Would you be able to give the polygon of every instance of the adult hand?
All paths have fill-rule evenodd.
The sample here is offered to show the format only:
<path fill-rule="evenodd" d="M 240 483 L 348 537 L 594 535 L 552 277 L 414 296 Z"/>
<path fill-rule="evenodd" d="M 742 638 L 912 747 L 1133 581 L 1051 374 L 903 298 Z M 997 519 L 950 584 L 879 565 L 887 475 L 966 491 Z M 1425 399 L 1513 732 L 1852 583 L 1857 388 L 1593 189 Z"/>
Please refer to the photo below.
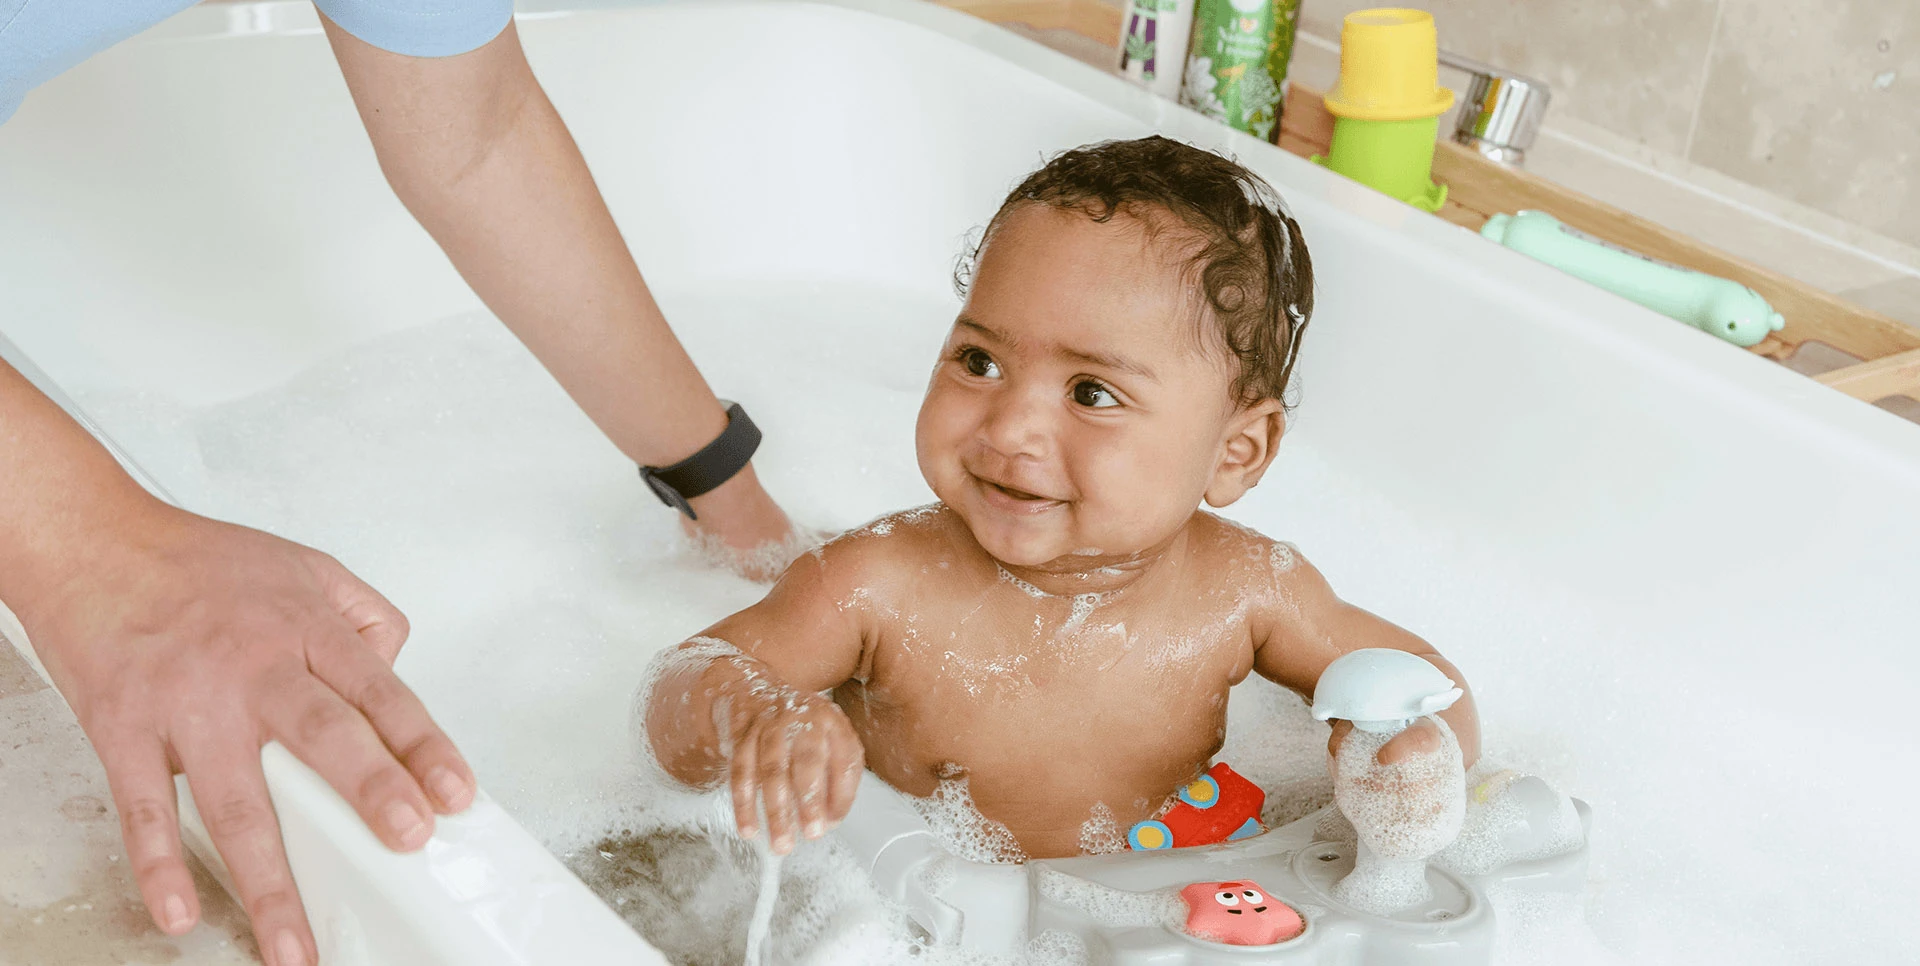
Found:
<path fill-rule="evenodd" d="M 198 921 L 198 902 L 182 852 L 173 774 L 184 772 L 212 840 L 225 861 L 269 966 L 310 966 L 318 954 L 286 859 L 259 760 L 263 744 L 277 739 L 339 791 L 387 846 L 404 852 L 420 848 L 431 834 L 433 812 L 452 813 L 470 805 L 476 787 L 469 766 L 390 667 L 409 631 L 405 618 L 388 601 L 323 553 L 259 532 L 156 505 L 123 522 L 116 537 L 15 610 L 102 760 L 120 816 L 127 854 L 148 910 L 162 930 L 178 936 Z"/>

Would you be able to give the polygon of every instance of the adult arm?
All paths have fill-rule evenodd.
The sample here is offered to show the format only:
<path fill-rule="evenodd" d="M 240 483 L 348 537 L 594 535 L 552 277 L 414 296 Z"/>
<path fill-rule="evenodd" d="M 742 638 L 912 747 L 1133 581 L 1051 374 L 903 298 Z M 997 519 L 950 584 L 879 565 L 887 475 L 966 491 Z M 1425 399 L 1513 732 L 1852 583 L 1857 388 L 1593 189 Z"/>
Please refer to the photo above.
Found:
<path fill-rule="evenodd" d="M 127 855 L 149 913 L 167 933 L 179 935 L 199 919 L 198 902 L 181 848 L 173 775 L 183 771 L 214 843 L 229 868 L 264 954 L 273 966 L 311 965 L 318 957 L 284 854 L 258 757 L 265 741 L 279 740 L 341 792 L 386 845 L 408 851 L 430 835 L 433 812 L 456 812 L 472 801 L 472 771 L 390 666 L 407 634 L 406 620 L 391 604 L 328 556 L 261 532 L 196 516 L 165 504 L 139 487 L 95 440 L 10 366 L 0 361 L 0 591 L 99 754 L 121 819 Z"/>
<path fill-rule="evenodd" d="M 714 441 L 727 424 L 724 409 L 673 333 L 645 283 L 564 123 L 533 76 L 512 23 L 490 42 L 468 53 L 444 58 L 409 58 L 366 43 L 328 20 L 326 32 L 390 186 L 487 306 L 514 332 L 625 455 L 641 465 L 670 466 Z M 691 501 L 701 527 L 735 547 L 751 547 L 787 537 L 790 524 L 747 467 L 721 487 Z"/>

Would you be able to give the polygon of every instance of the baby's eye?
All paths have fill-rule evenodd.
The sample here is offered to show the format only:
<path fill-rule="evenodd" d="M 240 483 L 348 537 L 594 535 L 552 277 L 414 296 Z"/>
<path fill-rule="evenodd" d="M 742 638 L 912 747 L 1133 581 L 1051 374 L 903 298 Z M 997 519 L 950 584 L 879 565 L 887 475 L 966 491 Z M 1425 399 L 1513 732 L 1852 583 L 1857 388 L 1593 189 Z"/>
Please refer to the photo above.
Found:
<path fill-rule="evenodd" d="M 1251 904 L 1258 904 L 1263 901 L 1263 897 L 1259 892 L 1252 890 L 1244 890 L 1241 895 Z"/>
<path fill-rule="evenodd" d="M 971 346 L 961 348 L 956 354 L 956 358 L 967 372 L 977 377 L 998 378 L 1000 374 L 999 367 L 985 351 Z"/>
<path fill-rule="evenodd" d="M 1107 408 L 1120 405 L 1108 388 L 1095 380 L 1084 380 L 1074 385 L 1072 393 L 1075 403 L 1092 408 Z"/>
<path fill-rule="evenodd" d="M 1223 891 L 1216 894 L 1216 901 L 1221 905 L 1230 907 L 1239 905 L 1239 898 L 1233 891 Z"/>

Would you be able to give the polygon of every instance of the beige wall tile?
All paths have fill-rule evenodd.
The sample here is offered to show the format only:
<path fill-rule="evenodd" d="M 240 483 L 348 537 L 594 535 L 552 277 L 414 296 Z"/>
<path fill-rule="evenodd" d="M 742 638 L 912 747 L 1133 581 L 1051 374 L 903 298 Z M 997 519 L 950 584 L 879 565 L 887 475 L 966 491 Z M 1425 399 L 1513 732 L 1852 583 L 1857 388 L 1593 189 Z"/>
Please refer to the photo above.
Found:
<path fill-rule="evenodd" d="M 1490 63 L 1536 76 L 1550 83 L 1555 96 L 1548 118 L 1561 113 L 1591 121 L 1663 151 L 1683 153 L 1700 91 L 1718 0 L 1427 0 L 1405 4 L 1433 11 L 1443 47 Z M 1306 30 L 1337 41 L 1343 16 L 1353 10 L 1394 4 L 1361 0 L 1303 0 L 1301 15 Z"/>
<path fill-rule="evenodd" d="M 1726 0 L 1689 159 L 1734 177 L 1908 243 L 1920 243 L 1920 128 L 1913 122 L 1920 117 L 1920 7 L 1911 0 Z"/>

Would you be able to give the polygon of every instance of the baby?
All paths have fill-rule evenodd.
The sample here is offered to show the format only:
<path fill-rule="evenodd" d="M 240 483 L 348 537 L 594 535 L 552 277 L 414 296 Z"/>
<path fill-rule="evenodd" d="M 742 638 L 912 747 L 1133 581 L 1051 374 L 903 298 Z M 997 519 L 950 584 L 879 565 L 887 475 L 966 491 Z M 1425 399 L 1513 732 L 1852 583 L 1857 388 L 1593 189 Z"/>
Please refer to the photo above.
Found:
<path fill-rule="evenodd" d="M 1266 182 L 1228 159 L 1159 137 L 1088 146 L 1059 155 L 1012 190 L 957 279 L 965 300 L 928 385 L 915 432 L 919 467 L 940 502 L 880 519 L 797 560 L 764 599 L 685 643 L 650 692 L 644 720 L 656 759 L 675 779 L 700 788 L 729 780 L 739 833 L 751 839 L 764 819 L 774 852 L 789 852 L 799 833 L 815 839 L 846 815 L 864 766 L 907 794 L 930 796 L 941 780 L 965 776 L 978 811 L 1005 826 L 1028 857 L 1077 855 L 1084 826 L 1102 805 L 1122 827 L 1156 816 L 1222 747 L 1229 690 L 1252 671 L 1307 696 L 1329 663 L 1351 649 L 1388 646 L 1420 655 L 1464 687 L 1460 673 L 1420 638 L 1344 601 L 1294 549 L 1198 508 L 1229 506 L 1262 479 L 1286 427 L 1285 389 L 1313 303 L 1310 260 L 1299 228 Z M 1423 721 L 1380 749 L 1382 765 L 1440 748 L 1440 729 Z M 1443 714 L 1471 766 L 1478 753 L 1477 717 L 1469 694 Z M 1330 752 L 1351 728 L 1336 722 Z"/>

